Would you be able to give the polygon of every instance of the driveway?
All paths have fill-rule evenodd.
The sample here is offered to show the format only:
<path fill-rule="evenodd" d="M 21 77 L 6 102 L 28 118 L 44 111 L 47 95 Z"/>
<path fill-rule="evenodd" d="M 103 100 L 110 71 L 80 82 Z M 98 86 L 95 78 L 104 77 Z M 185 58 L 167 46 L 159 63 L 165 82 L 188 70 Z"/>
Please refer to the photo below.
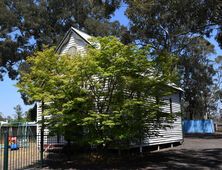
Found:
<path fill-rule="evenodd" d="M 145 167 L 139 167 L 142 169 L 222 169 L 222 134 L 218 134 L 216 135 L 210 135 L 200 136 L 202 135 L 197 136 L 193 135 L 194 136 L 185 137 L 184 142 L 181 146 L 176 147 L 172 149 L 167 149 L 163 151 L 157 152 L 150 155 L 152 160 L 148 160 L 145 164 L 149 165 Z"/>

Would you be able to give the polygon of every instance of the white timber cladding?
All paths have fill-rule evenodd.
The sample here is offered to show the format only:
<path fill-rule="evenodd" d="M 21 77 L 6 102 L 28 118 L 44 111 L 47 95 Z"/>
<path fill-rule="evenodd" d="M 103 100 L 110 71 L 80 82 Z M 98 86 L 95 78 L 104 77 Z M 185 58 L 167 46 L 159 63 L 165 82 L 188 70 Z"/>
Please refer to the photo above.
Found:
<path fill-rule="evenodd" d="M 183 140 L 182 125 L 182 120 L 180 116 L 177 116 L 174 122 L 172 123 L 167 123 L 172 127 L 168 127 L 165 129 L 161 129 L 157 130 L 158 136 L 149 137 L 145 138 L 142 145 L 147 146 L 157 145 L 171 143 L 180 142 Z M 170 113 L 171 111 L 170 107 L 172 107 L 172 114 L 175 114 L 181 112 L 181 108 L 180 97 L 179 93 L 177 93 L 172 95 L 171 95 L 164 98 L 165 102 L 166 100 L 167 105 L 164 106 L 163 109 L 164 112 Z M 171 98 L 171 103 L 170 101 Z"/>
<path fill-rule="evenodd" d="M 178 116 L 173 123 L 170 124 L 170 128 L 163 129 L 159 129 L 158 132 L 159 132 L 159 136 L 147 137 L 139 146 L 144 146 L 159 145 L 169 143 L 180 142 L 183 140 L 182 127 L 181 118 L 182 117 Z M 87 45 L 91 44 L 89 41 L 91 37 L 91 36 L 87 34 L 72 27 L 71 27 L 59 45 L 57 49 L 57 51 L 60 55 L 69 54 L 69 49 L 73 47 L 75 47 L 77 53 L 79 54 L 83 54 L 87 51 L 85 50 Z M 178 91 L 174 94 L 170 96 L 164 97 L 166 104 L 163 108 L 162 106 L 163 111 L 165 112 L 174 114 L 181 111 L 180 95 L 179 95 L 183 90 L 175 85 L 176 84 L 170 84 L 168 85 Z M 41 121 L 42 119 L 42 109 L 41 104 L 39 101 L 37 104 L 37 122 Z M 37 134 L 40 135 L 41 129 L 41 124 L 38 123 L 37 128 Z M 101 90 L 105 90 L 107 86 L 107 81 L 104 86 Z M 47 128 L 44 131 L 46 135 L 50 132 Z M 103 100 L 103 96 L 100 96 L 98 100 Z M 96 75 L 95 77 L 95 81 L 99 81 L 99 80 Z M 133 147 L 137 147 L 139 145 L 136 144 L 135 143 Z"/>
<path fill-rule="evenodd" d="M 40 135 L 41 131 L 41 126 L 42 128 L 41 124 L 42 116 L 42 106 L 41 102 L 37 102 L 37 134 Z M 44 130 L 44 134 L 48 135 L 49 131 L 46 127 Z M 43 117 L 46 119 L 49 117 L 45 116 Z"/>
<path fill-rule="evenodd" d="M 42 117 L 42 104 L 41 102 L 37 102 L 37 141 L 38 147 L 40 147 L 41 139 L 41 135 L 40 137 L 41 133 L 41 126 L 42 128 L 40 121 L 41 123 Z M 47 135 L 45 136 L 44 137 L 44 144 L 48 143 L 47 142 L 47 136 L 49 132 L 49 131 L 46 127 L 44 130 L 44 135 Z"/>
<path fill-rule="evenodd" d="M 37 143 L 38 147 L 40 147 L 41 137 L 40 138 L 41 132 L 41 126 L 39 122 L 42 120 L 42 106 L 40 102 L 37 102 L 37 130 L 36 128 L 37 132 Z"/>
<path fill-rule="evenodd" d="M 40 146 L 41 140 L 40 135 L 41 137 L 41 132 L 42 124 L 41 126 L 42 114 L 42 104 L 41 102 L 37 102 L 37 143 L 39 148 Z M 53 136 L 49 135 L 49 131 L 50 132 L 48 128 L 46 126 L 44 129 L 44 144 L 49 144 L 58 143 L 57 140 L 58 142 L 58 138 L 57 136 Z M 66 142 L 63 136 L 60 136 L 59 139 L 59 143 L 66 143 Z M 45 121 L 46 120 L 51 118 L 51 116 L 44 116 Z M 49 104 L 51 103 L 46 103 L 46 105 Z"/>
<path fill-rule="evenodd" d="M 77 51 L 77 53 L 81 54 L 84 53 L 85 53 L 85 48 L 87 44 L 84 40 L 80 39 L 82 38 L 80 37 L 74 32 L 72 32 L 67 43 L 68 44 L 64 44 L 61 49 L 60 53 L 61 55 L 66 54 L 67 54 L 69 49 L 72 47 L 76 47 Z"/>
<path fill-rule="evenodd" d="M 40 135 L 41 130 L 41 126 L 39 122 L 42 120 L 42 107 L 41 102 L 37 102 L 37 135 Z"/>
<path fill-rule="evenodd" d="M 85 52 L 85 47 L 90 44 L 92 43 L 89 41 L 92 37 L 89 35 L 83 32 L 72 27 L 70 29 L 59 45 L 57 49 L 57 52 L 62 55 L 68 53 L 70 48 L 73 47 L 75 47 L 77 49 L 77 53 L 82 54 L 86 53 Z"/>

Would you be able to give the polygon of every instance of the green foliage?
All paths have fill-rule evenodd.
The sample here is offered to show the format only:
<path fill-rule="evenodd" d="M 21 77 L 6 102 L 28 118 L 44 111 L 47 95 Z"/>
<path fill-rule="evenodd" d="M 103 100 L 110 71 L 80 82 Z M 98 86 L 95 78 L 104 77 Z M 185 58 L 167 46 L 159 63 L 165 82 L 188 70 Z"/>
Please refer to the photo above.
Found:
<path fill-rule="evenodd" d="M 26 121 L 31 122 L 37 121 L 37 105 L 35 104 L 33 108 L 30 109 L 25 113 Z"/>
<path fill-rule="evenodd" d="M 165 60 L 163 56 L 151 56 L 149 52 L 149 47 L 140 48 L 134 45 L 124 45 L 116 37 L 106 37 L 102 38 L 96 38 L 94 41 L 99 45 L 99 49 L 89 46 L 85 55 L 78 55 L 72 56 L 55 54 L 54 47 L 37 52 L 26 60 L 30 66 L 30 70 L 21 72 L 21 79 L 17 86 L 19 87 L 21 92 L 25 93 L 32 100 L 40 100 L 47 104 L 44 110 L 44 115 L 52 115 L 47 125 L 54 131 L 61 132 L 69 139 L 84 144 L 109 144 L 115 142 L 125 142 L 127 145 L 131 141 L 139 142 L 145 136 L 154 134 L 157 129 L 164 126 L 161 122 L 165 119 L 170 122 L 173 118 L 173 114 L 165 113 L 161 109 L 165 104 L 162 98 L 167 95 L 171 94 L 173 90 L 165 84 L 173 82 L 177 79 L 177 72 L 170 71 L 176 60 L 174 56 L 168 55 L 169 60 Z"/>
<path fill-rule="evenodd" d="M 10 123 L 14 122 L 13 121 L 13 118 L 11 116 L 7 116 L 6 120 Z"/>
<path fill-rule="evenodd" d="M 16 112 L 15 117 L 13 121 L 16 122 L 24 122 L 25 121 L 23 111 L 22 113 L 22 109 L 20 105 L 16 105 L 16 107 L 14 107 L 15 112 L 15 114 Z"/>
<path fill-rule="evenodd" d="M 24 60 L 28 55 L 32 54 L 34 50 L 39 50 L 43 49 L 43 45 L 47 45 L 52 46 L 58 44 L 68 29 L 72 26 L 81 30 L 83 30 L 91 35 L 98 35 L 102 36 L 107 35 L 120 35 L 126 32 L 126 28 L 122 27 L 118 22 L 110 22 L 110 17 L 119 6 L 121 1 L 119 0 L 108 0 L 104 1 L 98 0 L 77 0 L 73 1 L 67 0 L 49 0 L 45 1 L 35 0 L 24 1 L 6 0 L 2 0 L 0 3 L 0 9 L 1 13 L 0 20 L 0 74 L 0 79 L 2 79 L 2 74 L 8 71 L 11 78 L 15 78 L 17 74 L 14 65 L 16 62 Z"/>
<path fill-rule="evenodd" d="M 5 119 L 3 113 L 0 112 L 0 121 L 5 121 Z"/>
<path fill-rule="evenodd" d="M 207 117 L 206 115 L 215 112 L 216 110 L 218 99 L 215 95 L 210 94 L 215 91 L 215 85 L 213 81 L 213 78 L 215 74 L 215 70 L 212 62 L 208 59 L 209 55 L 214 53 L 214 47 L 205 38 L 211 36 L 212 31 L 219 22 L 218 22 L 221 11 L 221 2 L 216 0 L 202 0 L 204 1 L 196 0 L 191 1 L 177 0 L 147 0 L 142 3 L 138 0 L 130 1 L 132 0 L 125 0 L 128 6 L 126 13 L 131 23 L 130 30 L 137 44 L 142 45 L 151 44 L 151 46 L 157 54 L 161 54 L 166 51 L 178 57 L 179 62 L 177 66 L 180 70 L 180 77 L 178 83 L 180 82 L 181 87 L 185 89 L 184 97 L 186 118 L 195 119 L 202 119 Z M 168 60 L 167 55 L 165 60 Z"/>
<path fill-rule="evenodd" d="M 216 94 L 217 89 L 213 81 L 213 77 L 214 77 L 216 72 L 213 66 L 214 62 L 207 58 L 209 55 L 215 53 L 212 45 L 208 43 L 205 39 L 201 38 L 193 38 L 192 41 L 186 49 L 186 53 L 181 57 L 180 61 L 183 66 L 182 78 L 183 82 L 182 83 L 182 87 L 185 91 L 184 96 L 185 102 L 184 109 L 186 114 L 184 118 L 191 119 L 205 119 L 209 117 L 209 115 L 215 113 L 217 110 L 217 105 L 218 97 Z"/>
<path fill-rule="evenodd" d="M 132 0 L 125 0 L 128 6 L 126 13 L 131 23 L 131 31 L 135 38 L 146 44 L 148 43 L 153 45 L 155 48 L 162 49 L 172 52 L 172 51 L 180 53 L 184 46 L 188 45 L 189 41 L 189 37 L 200 35 L 205 35 L 210 36 L 211 31 L 214 29 L 217 24 L 214 22 L 220 18 L 216 19 L 219 15 L 221 7 L 221 2 L 216 0 L 194 0 L 190 1 L 176 0 L 147 0 L 142 2 L 139 0 L 130 1 Z"/>

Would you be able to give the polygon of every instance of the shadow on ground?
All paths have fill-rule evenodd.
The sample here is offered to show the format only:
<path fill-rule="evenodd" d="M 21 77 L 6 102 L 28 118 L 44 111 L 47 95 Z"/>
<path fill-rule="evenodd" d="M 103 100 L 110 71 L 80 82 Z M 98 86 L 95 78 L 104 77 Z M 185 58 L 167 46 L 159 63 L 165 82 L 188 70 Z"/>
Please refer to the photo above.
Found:
<path fill-rule="evenodd" d="M 120 156 L 115 154 L 102 156 L 98 154 L 79 154 L 71 157 L 69 161 L 61 154 L 61 158 L 56 161 L 55 160 L 46 162 L 47 164 L 45 168 L 50 169 L 222 169 L 222 148 L 213 148 L 215 149 L 195 150 L 188 150 L 184 149 L 176 150 L 168 150 L 152 153 L 144 153 L 142 156 L 137 154 L 124 155 Z"/>

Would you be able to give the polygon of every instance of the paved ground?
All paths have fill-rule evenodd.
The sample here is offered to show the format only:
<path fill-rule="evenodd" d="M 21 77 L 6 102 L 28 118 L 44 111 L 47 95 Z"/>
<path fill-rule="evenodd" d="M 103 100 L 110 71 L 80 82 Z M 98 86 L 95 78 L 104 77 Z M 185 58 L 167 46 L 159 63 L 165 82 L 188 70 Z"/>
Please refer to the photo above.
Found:
<path fill-rule="evenodd" d="M 74 157 L 69 161 L 64 161 L 57 164 L 53 164 L 43 169 L 202 169 L 222 169 L 222 134 L 212 136 L 194 136 L 186 137 L 183 145 L 168 149 L 164 149 L 158 152 L 146 153 L 142 156 L 134 155 L 130 155 L 122 157 L 115 156 L 100 160 L 99 158 L 95 161 L 88 157 Z"/>
<path fill-rule="evenodd" d="M 186 137 L 184 141 L 183 145 L 174 148 L 169 150 L 169 149 L 159 152 L 152 154 L 153 158 L 153 163 L 152 161 L 148 161 L 147 167 L 140 167 L 143 169 L 222 169 L 222 134 L 217 134 L 219 135 L 209 136 L 194 136 Z M 159 161 L 156 160 L 159 159 Z"/>

